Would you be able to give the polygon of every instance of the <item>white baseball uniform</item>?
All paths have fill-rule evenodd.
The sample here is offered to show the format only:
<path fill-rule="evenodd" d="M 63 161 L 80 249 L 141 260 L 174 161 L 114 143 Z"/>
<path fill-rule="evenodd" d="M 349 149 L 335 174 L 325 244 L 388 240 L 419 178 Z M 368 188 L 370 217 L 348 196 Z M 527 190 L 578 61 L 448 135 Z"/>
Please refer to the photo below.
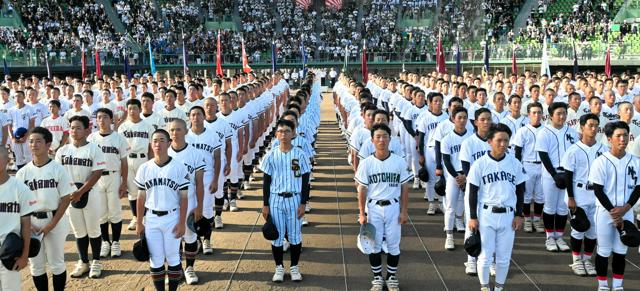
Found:
<path fill-rule="evenodd" d="M 214 182 L 214 171 L 215 167 L 223 168 L 221 164 L 222 158 L 218 161 L 214 161 L 214 155 L 216 151 L 220 152 L 221 143 L 218 133 L 205 126 L 203 132 L 199 134 L 194 133 L 191 129 L 187 134 L 186 139 L 188 143 L 201 153 L 204 158 L 205 164 L 203 180 L 204 185 L 203 216 L 208 219 L 214 216 L 213 206 L 214 206 L 214 193 L 211 193 L 209 189 L 210 185 Z M 218 199 L 222 197 L 220 192 Z M 219 156 L 223 156 L 221 152 Z"/>
<path fill-rule="evenodd" d="M 155 130 L 153 126 L 144 120 L 134 123 L 129 120 L 127 120 L 118 127 L 118 133 L 121 133 L 127 141 L 129 145 L 128 170 L 128 177 L 127 181 L 128 195 L 128 200 L 136 200 L 138 194 L 137 187 L 134 182 L 135 176 L 139 167 L 149 159 L 149 147 L 152 135 Z"/>
<path fill-rule="evenodd" d="M 453 230 L 455 216 L 462 217 L 464 208 L 463 199 L 464 194 L 462 188 L 457 185 L 455 178 L 459 173 L 462 173 L 462 168 L 459 155 L 463 141 L 470 138 L 474 135 L 472 131 L 467 130 L 463 133 L 459 134 L 454 131 L 444 137 L 440 145 L 442 154 L 450 156 L 450 160 L 453 167 L 453 170 L 445 166 L 446 178 L 446 192 L 444 204 L 444 218 L 445 230 Z"/>
<path fill-rule="evenodd" d="M 542 128 L 542 124 L 535 128 L 532 124 L 527 124 L 515 132 L 510 144 L 513 147 L 522 147 L 522 163 L 529 178 L 525 183 L 525 187 L 524 204 L 530 204 L 532 200 L 536 203 L 540 204 L 544 203 L 544 196 L 542 187 L 541 162 L 537 151 L 535 150 L 536 138 L 538 131 Z"/>
<path fill-rule="evenodd" d="M 61 146 L 60 145 L 62 138 L 65 133 L 68 134 L 70 127 L 69 122 L 63 117 L 54 118 L 50 116 L 44 119 L 40 125 L 41 126 L 46 128 L 53 134 L 53 139 L 51 145 L 51 149 L 54 150 Z"/>

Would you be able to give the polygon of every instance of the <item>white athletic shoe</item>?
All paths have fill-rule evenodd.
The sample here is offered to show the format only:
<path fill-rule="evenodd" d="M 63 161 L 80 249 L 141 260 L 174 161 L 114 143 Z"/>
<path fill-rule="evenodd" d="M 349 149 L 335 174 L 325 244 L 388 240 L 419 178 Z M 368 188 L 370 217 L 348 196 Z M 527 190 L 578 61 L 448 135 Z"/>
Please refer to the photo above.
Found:
<path fill-rule="evenodd" d="M 493 291 L 502 291 L 505 289 L 502 287 L 494 287 Z"/>
<path fill-rule="evenodd" d="M 398 291 L 400 290 L 399 286 L 399 282 L 396 276 L 395 275 L 391 275 L 386 281 L 386 284 L 388 291 Z"/>
<path fill-rule="evenodd" d="M 301 219 L 301 225 L 304 226 L 308 226 L 309 224 L 308 220 L 307 220 L 306 216 L 303 216 Z"/>
<path fill-rule="evenodd" d="M 231 212 L 235 212 L 238 211 L 237 203 L 235 199 L 229 202 L 229 209 Z"/>
<path fill-rule="evenodd" d="M 105 258 L 109 256 L 111 251 L 111 246 L 108 241 L 102 241 L 101 245 L 100 254 L 100 258 Z"/>
<path fill-rule="evenodd" d="M 556 243 L 559 251 L 562 252 L 567 252 L 571 250 L 570 246 L 564 241 L 562 237 L 556 239 Z"/>
<path fill-rule="evenodd" d="M 84 263 L 80 260 L 79 260 L 76 265 L 73 271 L 70 275 L 71 278 L 79 278 L 81 277 L 88 272 L 89 272 L 90 268 L 88 263 Z"/>
<path fill-rule="evenodd" d="M 490 291 L 492 290 L 488 287 L 481 287 L 480 291 Z"/>
<path fill-rule="evenodd" d="M 308 201 L 305 205 L 305 213 L 309 213 L 311 211 L 311 207 L 309 202 Z"/>
<path fill-rule="evenodd" d="M 555 239 L 551 237 L 550 237 L 548 238 L 547 238 L 545 243 L 547 251 L 550 252 L 558 252 L 558 246 Z"/>
<path fill-rule="evenodd" d="M 276 265 L 274 276 L 273 274 L 272 281 L 275 282 L 283 282 L 284 280 L 284 275 L 285 271 L 283 266 L 282 265 L 278 265 L 277 267 Z"/>
<path fill-rule="evenodd" d="M 435 203 L 431 202 L 428 207 L 427 211 L 427 215 L 430 215 L 431 216 L 436 214 L 436 207 Z"/>
<path fill-rule="evenodd" d="M 283 242 L 283 252 L 287 252 L 290 247 L 290 242 L 289 244 L 288 240 L 285 239 Z"/>
<path fill-rule="evenodd" d="M 238 190 L 236 194 L 236 198 L 239 199 L 243 199 L 245 197 L 244 192 L 245 191 L 239 190 Z"/>
<path fill-rule="evenodd" d="M 545 231 L 544 226 L 541 220 L 538 220 L 533 222 L 535 230 L 538 233 L 544 233 Z"/>
<path fill-rule="evenodd" d="M 624 291 L 624 289 L 621 285 L 620 287 L 616 287 L 611 289 L 611 291 Z"/>
<path fill-rule="evenodd" d="M 102 265 L 100 260 L 93 260 L 91 264 L 89 274 L 89 278 L 98 278 L 101 276 L 102 270 Z"/>
<path fill-rule="evenodd" d="M 385 282 L 382 276 L 375 276 L 373 280 L 372 281 L 372 286 L 370 290 L 371 291 L 383 291 L 383 290 L 385 283 Z"/>
<path fill-rule="evenodd" d="M 423 199 L 426 200 L 428 200 L 428 194 L 425 192 Z M 426 189 L 426 186 L 425 187 Z"/>
<path fill-rule="evenodd" d="M 229 200 L 225 199 L 224 202 L 223 207 L 223 211 L 227 211 L 229 208 Z"/>
<path fill-rule="evenodd" d="M 119 242 L 118 241 L 114 241 L 111 245 L 111 257 L 113 258 L 122 256 L 121 255 L 121 247 Z"/>
<path fill-rule="evenodd" d="M 136 231 L 137 220 L 138 219 L 134 216 L 133 216 L 128 226 L 128 230 L 134 231 L 135 229 Z"/>
<path fill-rule="evenodd" d="M 464 263 L 465 267 L 465 273 L 468 275 L 472 276 L 476 276 L 477 274 L 477 264 L 475 260 L 471 260 Z"/>
<path fill-rule="evenodd" d="M 491 276 L 495 277 L 496 275 L 496 265 L 494 261 L 490 266 L 489 270 L 490 272 L 490 276 Z"/>
<path fill-rule="evenodd" d="M 447 236 L 445 240 L 445 249 L 448 250 L 453 250 L 455 249 L 455 245 L 454 241 L 453 236 Z"/>
<path fill-rule="evenodd" d="M 533 222 L 530 220 L 526 220 L 525 218 L 524 226 L 523 228 L 526 233 L 532 233 L 533 231 Z"/>
<path fill-rule="evenodd" d="M 458 233 L 464 233 L 465 231 L 465 226 L 463 220 L 460 218 L 456 218 L 455 221 L 455 227 Z"/>
<path fill-rule="evenodd" d="M 242 183 L 244 184 L 242 185 L 244 190 L 250 190 L 250 181 L 246 180 Z"/>
<path fill-rule="evenodd" d="M 414 179 L 412 188 L 415 190 L 415 189 L 419 189 L 420 184 L 418 183 L 421 182 L 417 179 Z"/>
<path fill-rule="evenodd" d="M 184 270 L 184 274 L 186 282 L 189 285 L 194 285 L 198 283 L 198 278 L 193 267 L 189 266 Z"/>
<path fill-rule="evenodd" d="M 222 219 L 220 215 L 218 215 L 214 217 L 214 228 L 217 229 L 222 229 L 224 227 Z"/>
<path fill-rule="evenodd" d="M 212 246 L 209 239 L 204 239 L 202 245 L 203 254 L 207 255 L 212 254 L 213 254 L 213 251 Z"/>
<path fill-rule="evenodd" d="M 587 276 L 591 276 L 592 277 L 597 275 L 597 273 L 595 267 L 591 262 L 590 260 L 584 259 L 583 262 L 585 271 L 586 271 Z"/>
<path fill-rule="evenodd" d="M 571 268 L 574 274 L 582 277 L 587 275 L 584 265 L 582 261 L 578 260 L 579 261 L 575 261 L 573 264 L 569 265 Z"/>
<path fill-rule="evenodd" d="M 602 286 L 598 288 L 598 291 L 610 291 L 613 289 L 611 289 L 607 286 Z"/>
<path fill-rule="evenodd" d="M 299 270 L 298 266 L 291 266 L 290 268 L 290 272 L 291 280 L 295 282 L 303 281 L 302 280 L 302 275 Z"/>

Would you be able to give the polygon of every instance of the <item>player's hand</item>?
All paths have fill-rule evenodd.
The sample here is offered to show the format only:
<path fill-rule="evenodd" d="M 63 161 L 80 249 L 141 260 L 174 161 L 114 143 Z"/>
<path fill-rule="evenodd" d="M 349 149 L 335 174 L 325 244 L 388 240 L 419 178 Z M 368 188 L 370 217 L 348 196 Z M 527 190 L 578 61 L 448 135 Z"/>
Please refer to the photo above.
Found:
<path fill-rule="evenodd" d="M 79 193 L 78 191 L 74 191 L 70 196 L 71 196 L 70 199 L 71 202 L 75 202 L 80 201 L 80 200 L 82 197 L 83 193 Z"/>
<path fill-rule="evenodd" d="M 297 216 L 299 219 L 303 217 L 305 213 L 305 204 L 300 204 L 298 208 L 297 209 Z"/>
<path fill-rule="evenodd" d="M 23 256 L 16 258 L 12 271 L 19 271 L 23 269 L 27 266 L 28 262 L 28 256 Z"/>
<path fill-rule="evenodd" d="M 270 210 L 269 206 L 263 206 L 262 209 L 262 215 L 265 220 L 266 221 L 269 215 L 270 211 Z"/>
<path fill-rule="evenodd" d="M 623 217 L 626 213 L 628 209 L 624 206 L 620 206 L 618 207 L 614 207 L 610 212 L 610 214 L 614 219 Z"/>
<path fill-rule="evenodd" d="M 194 216 L 194 221 L 198 221 L 202 218 L 202 214 L 203 210 L 201 205 L 199 205 L 193 210 Z"/>
<path fill-rule="evenodd" d="M 217 192 L 218 190 L 218 183 L 212 182 L 214 183 L 210 183 L 212 184 L 210 185 L 208 191 L 209 189 L 210 194 L 213 194 Z"/>
<path fill-rule="evenodd" d="M 183 223 L 177 223 L 175 227 L 174 228 L 173 232 L 175 236 L 175 238 L 180 238 L 184 235 L 185 231 L 185 224 Z"/>
<path fill-rule="evenodd" d="M 469 230 L 473 231 L 478 229 L 479 225 L 478 220 L 476 219 L 470 219 L 468 222 L 467 227 L 468 225 Z"/>
<path fill-rule="evenodd" d="M 144 233 L 144 224 L 142 222 L 143 218 L 139 217 L 138 216 L 138 220 L 136 226 L 136 233 L 140 238 Z"/>
<path fill-rule="evenodd" d="M 570 209 L 572 213 L 575 212 L 577 205 L 574 198 L 573 197 L 569 197 L 568 200 L 567 205 L 568 203 L 568 208 Z"/>
<path fill-rule="evenodd" d="M 231 166 L 225 165 L 224 169 L 224 173 L 225 177 L 228 176 L 229 176 L 231 170 L 230 167 Z"/>
<path fill-rule="evenodd" d="M 620 217 L 613 219 L 614 225 L 615 225 L 617 229 L 622 229 L 624 224 L 623 221 L 624 220 Z"/>
<path fill-rule="evenodd" d="M 45 236 L 54 228 L 55 228 L 55 225 L 52 223 L 50 223 L 46 225 L 37 232 L 39 234 L 41 234 Z"/>
<path fill-rule="evenodd" d="M 459 175 L 455 177 L 456 182 L 458 186 L 462 188 L 465 184 L 466 180 L 466 176 L 462 174 L 459 174 Z"/>
<path fill-rule="evenodd" d="M 436 169 L 435 171 L 435 175 L 439 177 L 440 175 L 441 177 L 443 173 L 441 169 Z"/>
<path fill-rule="evenodd" d="M 128 189 L 127 188 L 127 183 L 121 183 L 121 184 L 119 188 L 119 198 L 123 198 L 127 196 Z"/>
<path fill-rule="evenodd" d="M 243 154 L 242 152 L 238 152 L 236 158 L 237 162 L 240 162 L 242 159 Z"/>
<path fill-rule="evenodd" d="M 399 224 L 405 224 L 408 220 L 408 213 L 404 211 L 401 211 L 400 215 L 399 216 Z"/>
<path fill-rule="evenodd" d="M 424 156 L 420 156 L 419 159 L 419 165 L 423 167 L 425 166 L 425 158 Z"/>
<path fill-rule="evenodd" d="M 366 224 L 368 220 L 367 215 L 365 214 L 360 214 L 358 220 L 361 225 Z"/>
<path fill-rule="evenodd" d="M 515 216 L 515 217 L 512 223 L 513 230 L 516 231 L 520 229 L 523 223 L 523 218 L 520 216 Z"/>
<path fill-rule="evenodd" d="M 255 148 L 255 142 L 250 142 L 249 147 L 251 148 Z"/>

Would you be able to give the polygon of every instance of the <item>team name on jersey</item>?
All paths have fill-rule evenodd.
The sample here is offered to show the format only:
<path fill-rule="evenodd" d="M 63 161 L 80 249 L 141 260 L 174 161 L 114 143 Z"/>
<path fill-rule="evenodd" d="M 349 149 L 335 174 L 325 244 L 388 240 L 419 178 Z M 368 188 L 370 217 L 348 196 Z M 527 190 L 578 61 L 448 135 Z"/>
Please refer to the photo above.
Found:
<path fill-rule="evenodd" d="M 478 152 L 472 154 L 473 161 L 475 161 L 486 154 L 486 153 L 490 151 L 488 150 L 482 150 Z"/>
<path fill-rule="evenodd" d="M 620 119 L 619 118 L 619 116 L 617 114 L 606 112 L 602 112 L 602 115 L 606 118 L 610 120 Z"/>
<path fill-rule="evenodd" d="M 174 121 L 175 120 L 179 119 L 181 118 L 173 117 L 164 117 L 164 120 L 166 124 L 168 124 Z"/>
<path fill-rule="evenodd" d="M 4 202 L 0 203 L 0 212 L 3 213 L 20 213 L 21 205 L 17 202 L 13 201 L 15 202 Z"/>
<path fill-rule="evenodd" d="M 436 128 L 439 123 L 440 122 L 434 122 L 427 124 L 425 131 L 426 130 L 432 130 Z"/>
<path fill-rule="evenodd" d="M 111 146 L 100 146 L 102 150 L 103 153 L 108 154 L 119 154 L 119 149 L 115 147 Z"/>
<path fill-rule="evenodd" d="M 572 127 L 576 125 L 577 123 L 578 125 L 579 119 L 572 119 L 570 120 L 569 120 L 565 123 L 567 123 L 567 126 Z"/>
<path fill-rule="evenodd" d="M 461 145 L 455 145 L 450 147 L 450 151 L 452 154 L 455 153 L 459 152 L 461 147 Z"/>
<path fill-rule="evenodd" d="M 184 164 L 187 168 L 187 169 L 190 174 L 193 174 L 195 170 L 196 169 L 189 164 L 185 163 Z"/>
<path fill-rule="evenodd" d="M 93 162 L 91 159 L 83 158 L 76 158 L 72 156 L 64 155 L 61 156 L 62 161 L 62 165 L 84 166 L 89 167 L 93 167 Z"/>
<path fill-rule="evenodd" d="M 142 138 L 149 139 L 149 134 L 148 132 L 136 131 L 125 131 L 121 133 L 126 137 L 124 138 Z"/>
<path fill-rule="evenodd" d="M 215 148 L 208 144 L 196 143 L 192 143 L 194 144 L 190 144 L 195 148 L 200 150 L 204 150 L 210 153 L 213 153 L 215 149 Z"/>
<path fill-rule="evenodd" d="M 400 178 L 401 178 L 399 173 L 377 173 L 368 176 L 368 184 L 385 183 L 390 183 L 389 187 L 396 187 L 400 182 Z"/>
<path fill-rule="evenodd" d="M 151 189 L 153 187 L 159 186 L 163 186 L 176 190 L 178 189 L 180 185 L 176 182 L 168 178 L 154 178 L 145 182 L 145 186 L 147 190 Z"/>
<path fill-rule="evenodd" d="M 514 185 L 515 185 L 515 182 L 516 176 L 511 173 L 503 171 L 498 171 L 500 172 L 495 172 L 482 176 L 482 181 L 484 185 L 491 183 L 502 181 L 506 181 Z"/>
<path fill-rule="evenodd" d="M 58 184 L 58 182 L 54 179 L 44 179 L 38 180 L 34 179 L 30 181 L 25 179 L 24 183 L 29 187 L 31 191 L 35 191 L 39 189 L 56 188 L 57 188 Z"/>
<path fill-rule="evenodd" d="M 53 132 L 54 131 L 64 131 L 64 128 L 62 126 L 58 125 L 51 125 L 46 127 L 48 130 Z"/>

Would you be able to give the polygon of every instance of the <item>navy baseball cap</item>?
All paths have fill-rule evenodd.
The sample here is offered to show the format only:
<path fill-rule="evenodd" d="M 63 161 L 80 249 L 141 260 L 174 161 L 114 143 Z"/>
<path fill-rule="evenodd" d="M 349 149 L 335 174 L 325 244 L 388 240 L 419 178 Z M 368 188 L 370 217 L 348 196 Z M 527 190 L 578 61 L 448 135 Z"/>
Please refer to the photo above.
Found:
<path fill-rule="evenodd" d="M 14 130 L 13 135 L 16 139 L 18 139 L 22 138 L 27 134 L 28 130 L 26 128 L 22 127 L 21 127 Z"/>

